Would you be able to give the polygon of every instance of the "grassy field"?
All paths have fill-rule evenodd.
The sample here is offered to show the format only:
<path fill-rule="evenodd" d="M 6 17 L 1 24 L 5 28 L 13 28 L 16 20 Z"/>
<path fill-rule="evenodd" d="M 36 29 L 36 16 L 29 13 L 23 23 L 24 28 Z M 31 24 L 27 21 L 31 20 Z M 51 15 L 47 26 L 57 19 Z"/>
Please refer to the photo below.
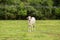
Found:
<path fill-rule="evenodd" d="M 27 20 L 22 21 L 24 20 L 0 20 L 0 40 L 60 40 L 60 20 L 38 20 L 36 21 L 36 25 L 33 32 L 28 32 L 28 29 Z"/>

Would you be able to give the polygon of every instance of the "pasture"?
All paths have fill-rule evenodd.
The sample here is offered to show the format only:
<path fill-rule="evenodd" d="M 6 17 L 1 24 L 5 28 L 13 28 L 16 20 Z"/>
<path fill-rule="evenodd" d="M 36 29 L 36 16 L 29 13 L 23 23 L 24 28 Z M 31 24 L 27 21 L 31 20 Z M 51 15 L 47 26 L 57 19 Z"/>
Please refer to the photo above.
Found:
<path fill-rule="evenodd" d="M 60 20 L 37 20 L 36 23 L 35 27 L 33 32 L 28 32 L 28 24 L 27 20 L 0 20 L 0 40 L 60 40 Z"/>

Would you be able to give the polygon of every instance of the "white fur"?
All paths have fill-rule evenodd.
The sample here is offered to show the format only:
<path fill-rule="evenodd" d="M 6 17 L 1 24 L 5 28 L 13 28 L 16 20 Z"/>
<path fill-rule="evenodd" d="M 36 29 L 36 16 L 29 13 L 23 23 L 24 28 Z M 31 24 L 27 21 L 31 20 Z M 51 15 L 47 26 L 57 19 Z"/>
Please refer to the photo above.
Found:
<path fill-rule="evenodd" d="M 33 28 L 35 25 L 36 20 L 35 17 L 28 16 L 28 23 L 29 27 L 28 25 L 29 29 L 28 30 L 29 32 L 33 31 Z"/>

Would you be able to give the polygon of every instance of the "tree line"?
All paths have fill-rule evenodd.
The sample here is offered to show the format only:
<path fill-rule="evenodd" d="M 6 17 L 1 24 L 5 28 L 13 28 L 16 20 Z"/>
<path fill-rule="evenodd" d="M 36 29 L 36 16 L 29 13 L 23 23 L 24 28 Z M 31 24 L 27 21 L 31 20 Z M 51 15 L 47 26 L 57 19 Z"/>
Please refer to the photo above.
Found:
<path fill-rule="evenodd" d="M 17 20 L 24 19 L 22 20 L 27 19 L 25 18 L 29 15 L 36 17 L 36 19 L 40 19 L 38 20 L 44 19 L 42 20 L 49 19 L 47 20 L 56 19 L 60 19 L 60 0 L 0 0 L 0 20 Z"/>

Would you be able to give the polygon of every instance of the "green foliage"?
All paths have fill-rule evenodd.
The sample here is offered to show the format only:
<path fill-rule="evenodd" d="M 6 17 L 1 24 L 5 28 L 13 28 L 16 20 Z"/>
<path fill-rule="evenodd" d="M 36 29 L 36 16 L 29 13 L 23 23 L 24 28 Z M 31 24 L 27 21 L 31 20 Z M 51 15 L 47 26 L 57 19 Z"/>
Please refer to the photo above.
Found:
<path fill-rule="evenodd" d="M 27 14 L 26 15 L 27 11 L 26 10 L 22 10 L 22 8 L 18 13 L 18 15 L 26 16 Z"/>
<path fill-rule="evenodd" d="M 55 9 L 56 15 L 60 15 L 60 8 L 57 8 Z"/>
<path fill-rule="evenodd" d="M 60 3 L 59 4 L 60 1 L 54 0 L 0 0 L 0 15 L 1 17 L 0 18 L 5 19 L 3 18 L 8 19 L 14 19 L 12 18 L 19 19 L 20 18 L 21 20 L 24 16 L 24 19 L 26 19 L 26 16 L 31 15 L 31 16 L 35 16 L 37 20 L 38 19 L 53 19 L 51 18 L 57 19 L 55 18 L 60 19 L 59 16 L 60 18 L 60 8 L 58 7 L 59 8 L 54 8 L 55 3 L 57 7 L 57 3 L 59 7 Z M 55 11 L 52 11 L 53 10 Z M 53 14 L 53 12 L 54 12 L 54 13 Z M 9 16 L 8 17 L 8 15 L 9 15 Z"/>

